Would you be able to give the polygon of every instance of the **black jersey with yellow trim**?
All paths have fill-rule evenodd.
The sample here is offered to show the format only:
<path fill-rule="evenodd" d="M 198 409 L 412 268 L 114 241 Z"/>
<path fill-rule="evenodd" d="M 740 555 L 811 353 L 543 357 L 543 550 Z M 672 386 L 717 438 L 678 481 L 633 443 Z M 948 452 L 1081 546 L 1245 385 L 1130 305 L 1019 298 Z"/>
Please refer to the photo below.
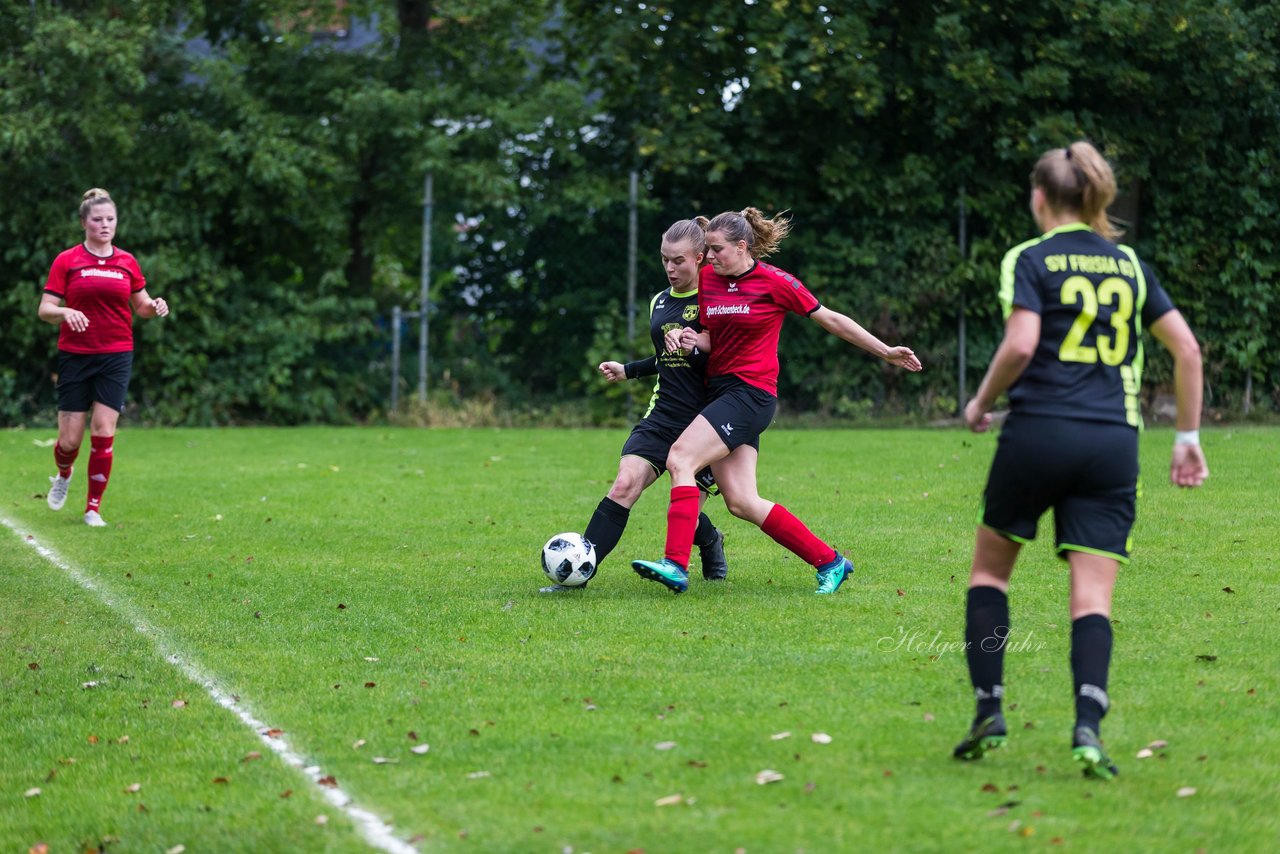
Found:
<path fill-rule="evenodd" d="M 702 331 L 698 318 L 698 290 L 676 293 L 669 287 L 654 296 L 650 304 L 650 335 L 656 358 L 657 378 L 647 410 L 642 417 L 655 423 L 683 430 L 704 407 L 706 396 L 705 378 L 708 354 L 697 349 L 688 354 L 665 352 L 664 336 L 668 330 L 684 327 Z"/>
<path fill-rule="evenodd" d="M 999 298 L 1006 320 L 1015 307 L 1033 311 L 1041 316 L 1040 340 L 1030 363 L 1008 392 L 1011 412 L 1142 426 L 1138 399 L 1143 363 L 1142 330 L 1175 307 L 1149 267 L 1128 246 L 1114 244 L 1083 223 L 1071 223 L 1049 231 L 1008 251 L 1001 266 Z"/>

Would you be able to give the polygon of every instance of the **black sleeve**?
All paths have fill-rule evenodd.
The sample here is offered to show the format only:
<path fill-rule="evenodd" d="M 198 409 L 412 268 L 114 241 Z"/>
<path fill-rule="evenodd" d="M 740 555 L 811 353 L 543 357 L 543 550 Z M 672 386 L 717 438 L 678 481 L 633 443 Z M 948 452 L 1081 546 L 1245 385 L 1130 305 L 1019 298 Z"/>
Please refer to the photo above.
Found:
<path fill-rule="evenodd" d="M 646 376 L 657 375 L 657 355 L 640 360 L 626 363 L 624 366 L 624 373 L 627 379 L 634 379 Z"/>

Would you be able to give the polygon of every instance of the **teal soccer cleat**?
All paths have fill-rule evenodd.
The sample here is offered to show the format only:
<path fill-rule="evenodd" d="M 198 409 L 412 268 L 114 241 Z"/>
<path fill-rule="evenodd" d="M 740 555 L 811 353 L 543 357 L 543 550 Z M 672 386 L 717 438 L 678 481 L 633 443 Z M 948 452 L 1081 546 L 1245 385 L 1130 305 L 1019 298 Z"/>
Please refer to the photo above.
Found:
<path fill-rule="evenodd" d="M 821 595 L 834 594 L 839 588 L 848 576 L 852 574 L 854 566 L 848 559 L 837 552 L 834 560 L 818 569 L 816 575 L 818 586 L 815 593 Z"/>
<path fill-rule="evenodd" d="M 677 594 L 685 592 L 688 588 L 688 575 L 686 570 L 670 559 L 665 558 L 657 562 L 638 560 L 632 561 L 632 567 L 641 577 L 658 582 Z"/>

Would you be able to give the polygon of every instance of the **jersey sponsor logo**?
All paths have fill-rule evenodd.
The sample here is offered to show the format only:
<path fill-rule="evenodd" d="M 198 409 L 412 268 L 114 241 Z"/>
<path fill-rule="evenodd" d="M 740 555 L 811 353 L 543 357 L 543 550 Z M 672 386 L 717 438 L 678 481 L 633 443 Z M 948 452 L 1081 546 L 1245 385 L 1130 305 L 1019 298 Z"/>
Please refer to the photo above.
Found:
<path fill-rule="evenodd" d="M 83 268 L 80 272 L 80 277 L 107 278 L 121 280 L 125 278 L 124 274 L 118 271 L 108 270 L 101 270 L 93 268 Z"/>
<path fill-rule="evenodd" d="M 735 281 L 730 282 L 727 289 L 731 292 L 738 292 L 738 283 Z"/>
<path fill-rule="evenodd" d="M 750 314 L 751 309 L 751 305 L 731 305 L 727 306 L 714 306 L 708 307 L 707 312 L 708 316 L 731 315 L 745 315 Z"/>
<path fill-rule="evenodd" d="M 665 307 L 665 301 L 663 300 L 664 301 L 659 301 L 656 305 L 656 309 L 661 309 Z"/>
<path fill-rule="evenodd" d="M 698 307 L 696 304 L 692 304 L 685 307 L 682 314 L 683 321 L 694 321 L 698 316 Z"/>
<path fill-rule="evenodd" d="M 719 428 L 723 431 L 726 436 L 731 435 L 733 428 L 732 423 L 727 423 L 723 425 Z"/>

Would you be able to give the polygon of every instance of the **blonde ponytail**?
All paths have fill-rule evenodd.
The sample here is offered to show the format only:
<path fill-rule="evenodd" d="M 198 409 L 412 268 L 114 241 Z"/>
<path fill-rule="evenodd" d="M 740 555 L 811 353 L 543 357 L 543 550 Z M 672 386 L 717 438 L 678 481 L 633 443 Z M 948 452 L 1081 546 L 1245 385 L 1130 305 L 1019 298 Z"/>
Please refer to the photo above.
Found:
<path fill-rule="evenodd" d="M 1037 162 L 1032 173 L 1032 184 L 1042 190 L 1049 205 L 1053 210 L 1075 213 L 1098 234 L 1109 240 L 1115 241 L 1122 233 L 1107 215 L 1107 209 L 1116 197 L 1117 187 L 1112 168 L 1095 147 L 1087 141 L 1075 141 L 1065 148 L 1052 149 L 1044 153 Z"/>

